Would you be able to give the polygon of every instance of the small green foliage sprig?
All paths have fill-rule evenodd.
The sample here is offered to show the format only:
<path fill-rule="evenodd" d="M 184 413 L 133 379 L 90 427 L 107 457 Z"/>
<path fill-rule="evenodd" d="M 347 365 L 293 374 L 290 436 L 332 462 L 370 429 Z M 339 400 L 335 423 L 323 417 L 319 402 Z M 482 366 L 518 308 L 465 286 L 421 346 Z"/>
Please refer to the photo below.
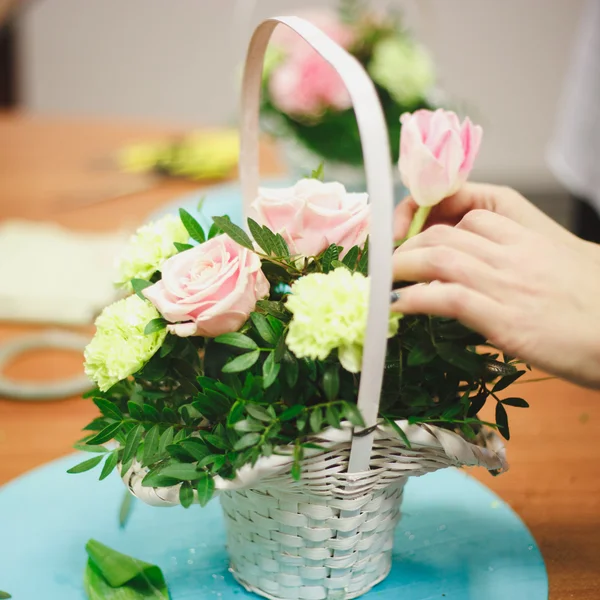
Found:
<path fill-rule="evenodd" d="M 100 479 L 107 478 L 119 464 L 124 475 L 136 461 L 148 471 L 141 485 L 152 487 L 180 485 L 179 502 L 188 508 L 196 498 L 204 506 L 214 494 L 216 476 L 232 480 L 241 467 L 273 454 L 288 454 L 293 460 L 292 475 L 299 479 L 305 450 L 320 448 L 319 435 L 327 428 L 342 428 L 344 421 L 355 427 L 365 426 L 357 405 L 360 375 L 343 370 L 335 352 L 323 360 L 299 359 L 287 348 L 286 337 L 292 316 L 284 299 L 294 281 L 311 273 L 326 273 L 338 268 L 368 274 L 368 241 L 343 253 L 342 248 L 333 244 L 318 256 L 302 258 L 292 255 L 283 237 L 249 218 L 248 227 L 253 239 L 227 217 L 216 217 L 208 235 L 190 214 L 182 210 L 181 219 L 193 240 L 201 242 L 222 232 L 261 257 L 263 270 L 271 285 L 271 297 L 259 301 L 242 329 L 215 338 L 166 336 L 161 347 L 140 371 L 103 392 L 95 388 L 87 395 L 97 406 L 101 414 L 85 427 L 87 434 L 75 447 L 94 456 L 71 468 L 69 473 L 80 473 L 101 465 Z M 525 373 L 518 360 L 495 352 L 483 338 L 454 320 L 422 316 L 407 316 L 401 319 L 398 333 L 389 339 L 381 402 L 380 416 L 410 445 L 396 421 L 406 419 L 410 424 L 429 423 L 455 431 L 475 441 L 483 425 L 495 426 L 507 440 L 510 436 L 506 407 L 527 407 L 525 400 L 515 397 L 500 398 L 500 393 Z M 486 423 L 477 416 L 488 401 L 496 402 L 495 423 Z M 161 318 L 148 322 L 146 335 L 163 328 L 167 323 Z M 150 282 L 133 280 L 133 290 L 139 294 Z M 104 445 L 114 439 L 114 447 Z"/>

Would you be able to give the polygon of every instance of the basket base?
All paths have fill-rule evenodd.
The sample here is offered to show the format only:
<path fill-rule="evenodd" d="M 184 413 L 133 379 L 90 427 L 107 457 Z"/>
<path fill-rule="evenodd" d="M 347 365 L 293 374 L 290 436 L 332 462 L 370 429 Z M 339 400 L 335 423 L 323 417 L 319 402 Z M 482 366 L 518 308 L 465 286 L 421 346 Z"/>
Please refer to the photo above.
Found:
<path fill-rule="evenodd" d="M 376 579 L 369 583 L 369 585 L 363 589 L 353 592 L 339 592 L 341 591 L 332 592 L 327 596 L 327 600 L 350 600 L 362 596 L 375 586 L 383 581 L 389 574 L 391 570 L 391 557 L 384 572 Z M 247 591 L 253 593 L 271 600 L 282 600 L 281 596 L 274 596 L 247 583 L 243 578 L 239 576 L 232 564 L 229 570 L 236 581 Z"/>
<path fill-rule="evenodd" d="M 350 500 L 327 496 L 319 497 L 279 489 L 245 490 L 224 492 L 220 497 L 227 529 L 227 543 L 232 575 L 247 590 L 272 600 L 345 600 L 358 597 L 367 592 L 389 574 L 391 568 L 394 531 L 400 519 L 400 508 L 404 485 L 403 481 Z"/>

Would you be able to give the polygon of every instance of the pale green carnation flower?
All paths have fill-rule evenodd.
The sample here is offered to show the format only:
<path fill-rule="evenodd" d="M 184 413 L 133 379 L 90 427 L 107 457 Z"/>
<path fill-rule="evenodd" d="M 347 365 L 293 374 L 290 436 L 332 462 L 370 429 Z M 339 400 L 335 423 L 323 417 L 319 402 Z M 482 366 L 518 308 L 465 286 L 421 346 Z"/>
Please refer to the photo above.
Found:
<path fill-rule="evenodd" d="M 116 383 L 139 371 L 160 348 L 168 332 L 164 329 L 148 335 L 143 334 L 145 327 L 151 320 L 160 317 L 158 311 L 147 301 L 143 300 L 136 295 L 132 295 L 105 308 L 96 320 L 96 334 L 84 351 L 85 363 L 85 372 L 97 385 L 101 391 L 106 391 Z"/>
<path fill-rule="evenodd" d="M 297 358 L 307 357 L 318 360 L 325 360 L 333 350 L 337 349 L 340 362 L 345 369 L 354 373 L 360 371 L 366 331 L 370 280 L 360 273 L 353 273 L 341 267 L 327 274 L 315 273 L 301 278 L 293 284 L 291 293 L 288 297 L 286 306 L 293 314 L 286 340 L 287 345 Z M 388 337 L 397 334 L 400 315 L 390 313 Z"/>
<path fill-rule="evenodd" d="M 119 287 L 131 290 L 130 280 L 136 278 L 149 280 L 155 272 L 159 270 L 164 261 L 177 253 L 174 242 L 187 243 L 190 236 L 178 216 L 168 215 L 157 221 L 140 227 L 130 240 L 117 265 L 118 277 L 115 283 Z"/>
<path fill-rule="evenodd" d="M 424 98 L 434 85 L 435 79 L 434 64 L 429 54 L 420 46 L 411 40 L 400 37 L 387 37 L 375 44 L 371 61 L 368 66 L 368 70 L 373 80 L 387 90 L 395 101 L 402 105 L 414 103 Z"/>

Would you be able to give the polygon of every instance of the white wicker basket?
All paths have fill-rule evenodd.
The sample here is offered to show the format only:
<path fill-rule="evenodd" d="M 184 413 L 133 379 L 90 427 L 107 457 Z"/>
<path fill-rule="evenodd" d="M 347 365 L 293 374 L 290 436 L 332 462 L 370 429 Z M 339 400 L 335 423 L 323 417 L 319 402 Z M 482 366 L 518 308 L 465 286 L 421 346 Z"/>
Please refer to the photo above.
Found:
<path fill-rule="evenodd" d="M 428 425 L 410 425 L 405 421 L 398 421 L 411 445 L 409 449 L 393 429 L 378 424 L 378 409 L 385 360 L 392 267 L 393 240 L 392 233 L 393 189 L 387 129 L 373 84 L 360 64 L 313 25 L 294 16 L 269 19 L 257 27 L 249 46 L 243 81 L 240 172 L 245 211 L 258 193 L 258 122 L 262 65 L 267 42 L 278 23 L 290 28 L 314 47 L 337 70 L 345 82 L 353 102 L 361 136 L 368 192 L 372 202 L 371 231 L 369 261 L 371 284 L 369 313 L 358 404 L 367 426 L 361 432 L 347 424 L 340 430 L 328 429 L 314 439 L 327 450 L 307 450 L 300 482 L 291 478 L 291 457 L 273 455 L 239 471 L 235 480 L 216 479 L 227 527 L 232 573 L 245 588 L 268 598 L 303 600 L 346 599 L 358 597 L 384 578 L 390 570 L 394 529 L 399 520 L 404 484 L 409 476 L 419 476 L 448 466 L 477 465 L 492 470 L 506 470 L 503 442 L 492 432 L 482 433 L 476 443 L 469 443 L 453 432 Z M 179 486 L 156 489 L 140 485 L 146 471 L 136 464 L 122 477 L 134 495 L 154 506 L 172 506 L 179 503 Z"/>

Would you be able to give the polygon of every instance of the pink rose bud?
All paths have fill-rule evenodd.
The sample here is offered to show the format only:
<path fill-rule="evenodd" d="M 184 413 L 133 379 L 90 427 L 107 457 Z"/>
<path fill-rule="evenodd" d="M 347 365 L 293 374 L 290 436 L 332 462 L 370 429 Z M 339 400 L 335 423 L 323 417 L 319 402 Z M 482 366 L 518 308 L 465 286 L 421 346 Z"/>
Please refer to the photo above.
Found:
<path fill-rule="evenodd" d="M 266 297 L 269 292 L 269 284 L 261 269 L 260 256 L 238 244 L 225 235 L 219 235 L 191 249 L 182 252 L 168 259 L 161 268 L 162 277 L 159 282 L 143 290 L 143 294 L 171 324 L 168 328 L 170 332 L 183 337 L 194 335 L 212 337 L 239 330 L 255 308 L 257 300 Z"/>
<path fill-rule="evenodd" d="M 368 232 L 370 210 L 367 193 L 348 193 L 343 185 L 336 182 L 324 183 L 315 179 L 302 179 L 292 187 L 276 189 L 260 188 L 258 198 L 253 202 L 251 215 L 259 224 L 267 226 L 272 232 L 281 234 L 289 246 L 291 253 L 306 256 L 316 256 L 333 244 L 343 247 L 346 253 L 353 245 L 361 245 L 365 242 Z"/>
<path fill-rule="evenodd" d="M 425 207 L 435 205 L 445 198 L 457 192 L 468 177 L 480 147 L 482 135 L 482 127 L 473 124 L 467 117 L 461 125 L 458 116 L 453 112 L 439 109 L 435 111 L 421 110 L 411 113 L 406 113 L 401 116 L 402 130 L 401 129 L 399 168 L 402 180 L 417 204 Z"/>

